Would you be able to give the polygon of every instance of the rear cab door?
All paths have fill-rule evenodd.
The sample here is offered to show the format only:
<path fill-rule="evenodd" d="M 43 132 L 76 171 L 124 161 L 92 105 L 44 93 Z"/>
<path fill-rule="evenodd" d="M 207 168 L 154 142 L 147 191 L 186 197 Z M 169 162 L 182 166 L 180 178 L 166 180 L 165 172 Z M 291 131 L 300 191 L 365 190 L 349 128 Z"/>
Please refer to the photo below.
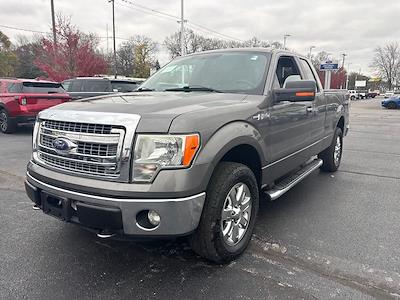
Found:
<path fill-rule="evenodd" d="M 308 114 L 312 116 L 311 120 L 312 122 L 310 128 L 311 142 L 314 143 L 319 141 L 325 137 L 326 125 L 326 118 L 327 100 L 324 93 L 321 83 L 317 74 L 315 70 L 307 59 L 300 57 L 299 56 L 298 60 L 302 70 L 302 74 L 303 79 L 308 80 L 314 80 L 316 83 L 316 87 L 315 100 L 311 104 L 311 109 Z"/>

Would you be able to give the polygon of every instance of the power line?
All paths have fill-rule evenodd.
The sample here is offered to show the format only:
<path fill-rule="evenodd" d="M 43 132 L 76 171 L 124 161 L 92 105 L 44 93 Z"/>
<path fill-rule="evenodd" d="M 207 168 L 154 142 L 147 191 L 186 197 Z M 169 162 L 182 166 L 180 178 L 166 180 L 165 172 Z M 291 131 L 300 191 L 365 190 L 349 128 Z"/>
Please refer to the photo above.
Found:
<path fill-rule="evenodd" d="M 175 21 L 179 21 L 179 17 L 173 15 L 157 10 L 138 4 L 132 2 L 128 0 L 119 0 L 121 1 L 136 7 L 142 9 L 141 11 L 144 12 L 146 11 L 148 13 L 154 15 L 156 14 L 160 16 L 166 17 Z"/>
<path fill-rule="evenodd" d="M 16 30 L 30 32 L 34 33 L 49 34 L 50 32 L 39 31 L 33 30 L 22 28 L 15 27 L 3 25 L 0 25 L 0 27 Z"/>
<path fill-rule="evenodd" d="M 180 17 L 176 16 L 154 9 L 138 4 L 132 2 L 128 0 L 119 0 L 121 1 L 131 5 L 132 6 L 143 9 L 144 10 L 138 10 L 152 15 L 153 15 L 170 19 L 180 22 Z M 187 21 L 188 23 L 197 28 L 197 30 L 200 30 L 204 32 L 213 33 L 211 34 L 220 38 L 222 37 L 226 39 L 243 42 L 241 39 L 221 33 L 215 30 L 209 28 L 200 24 L 192 22 L 193 21 Z M 196 28 L 191 27 L 193 28 L 191 29 L 196 29 Z M 127 7 L 127 6 L 122 5 L 122 6 Z M 132 7 L 129 8 L 133 9 Z M 142 11 L 145 10 L 147 11 Z"/>

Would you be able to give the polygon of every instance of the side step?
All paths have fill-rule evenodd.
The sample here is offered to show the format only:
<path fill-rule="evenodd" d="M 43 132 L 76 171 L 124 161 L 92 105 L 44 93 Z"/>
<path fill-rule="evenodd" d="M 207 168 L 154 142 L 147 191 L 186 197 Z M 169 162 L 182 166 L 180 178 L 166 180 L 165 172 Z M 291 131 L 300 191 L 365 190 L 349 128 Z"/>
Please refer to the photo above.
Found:
<path fill-rule="evenodd" d="M 284 194 L 301 181 L 322 165 L 323 161 L 320 159 L 315 159 L 309 163 L 301 169 L 295 173 L 285 178 L 274 186 L 272 189 L 264 191 L 269 197 L 272 202 Z"/>

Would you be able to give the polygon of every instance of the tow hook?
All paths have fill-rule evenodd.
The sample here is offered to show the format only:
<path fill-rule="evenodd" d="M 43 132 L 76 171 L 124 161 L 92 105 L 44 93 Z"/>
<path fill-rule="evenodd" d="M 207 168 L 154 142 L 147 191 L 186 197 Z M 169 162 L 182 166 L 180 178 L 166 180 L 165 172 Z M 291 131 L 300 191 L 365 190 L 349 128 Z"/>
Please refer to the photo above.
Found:
<path fill-rule="evenodd" d="M 115 233 L 110 232 L 106 230 L 102 230 L 104 231 L 101 231 L 97 233 L 97 237 L 104 239 L 110 238 L 116 235 Z"/>

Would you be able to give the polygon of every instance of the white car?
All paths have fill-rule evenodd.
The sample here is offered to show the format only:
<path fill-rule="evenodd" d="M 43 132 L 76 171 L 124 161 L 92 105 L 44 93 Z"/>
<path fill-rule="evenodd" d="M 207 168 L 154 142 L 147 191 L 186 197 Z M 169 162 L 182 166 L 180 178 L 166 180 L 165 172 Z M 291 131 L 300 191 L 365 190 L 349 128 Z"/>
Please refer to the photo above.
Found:
<path fill-rule="evenodd" d="M 352 101 L 353 100 L 359 99 L 359 93 L 355 90 L 350 90 L 348 91 L 349 95 L 349 97 Z"/>
<path fill-rule="evenodd" d="M 389 91 L 384 94 L 384 98 L 389 98 L 393 96 L 394 96 L 395 92 L 393 91 Z"/>

